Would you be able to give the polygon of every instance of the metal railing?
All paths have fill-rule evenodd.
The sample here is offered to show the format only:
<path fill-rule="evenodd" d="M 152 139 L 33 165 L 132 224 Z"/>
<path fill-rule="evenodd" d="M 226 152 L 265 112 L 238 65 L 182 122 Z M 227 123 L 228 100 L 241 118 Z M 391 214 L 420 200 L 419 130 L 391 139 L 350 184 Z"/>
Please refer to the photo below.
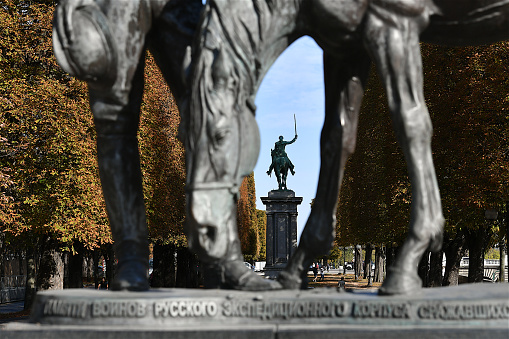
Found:
<path fill-rule="evenodd" d="M 25 290 L 26 276 L 22 275 L 18 275 L 14 276 L 6 276 L 0 278 L 0 303 L 5 303 L 24 300 L 25 296 Z"/>

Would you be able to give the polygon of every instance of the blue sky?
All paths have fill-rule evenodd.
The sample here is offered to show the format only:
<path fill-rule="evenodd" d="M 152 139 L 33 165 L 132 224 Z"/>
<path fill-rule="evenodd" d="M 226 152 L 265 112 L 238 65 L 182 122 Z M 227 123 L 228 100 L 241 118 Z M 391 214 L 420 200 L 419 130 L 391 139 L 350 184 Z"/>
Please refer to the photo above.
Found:
<path fill-rule="evenodd" d="M 286 147 L 286 152 L 295 166 L 296 176 L 288 175 L 287 184 L 288 188 L 294 190 L 297 196 L 303 197 L 303 201 L 298 210 L 298 236 L 300 240 L 300 234 L 310 213 L 310 202 L 315 196 L 319 170 L 319 139 L 324 118 L 324 97 L 322 51 L 310 37 L 303 37 L 291 45 L 275 62 L 265 77 L 256 96 L 257 111 L 256 116 L 261 136 L 261 148 L 257 164 L 254 171 L 255 175 L 257 202 L 257 209 L 266 209 L 260 200 L 260 196 L 266 196 L 270 190 L 279 188 L 274 174 L 270 177 L 266 174 L 271 162 L 270 151 L 280 134 L 287 140 L 291 140 L 294 136 L 294 113 L 296 117 L 298 138 L 296 142 Z"/>

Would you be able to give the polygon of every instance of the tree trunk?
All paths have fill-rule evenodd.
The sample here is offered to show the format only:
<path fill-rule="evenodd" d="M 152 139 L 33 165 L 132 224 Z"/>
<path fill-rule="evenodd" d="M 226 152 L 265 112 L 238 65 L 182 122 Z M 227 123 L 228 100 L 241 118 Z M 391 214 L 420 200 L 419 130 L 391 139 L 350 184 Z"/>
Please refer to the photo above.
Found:
<path fill-rule="evenodd" d="M 386 247 L 386 267 L 387 269 L 390 268 L 395 260 L 397 254 L 399 250 L 399 247 L 391 245 Z"/>
<path fill-rule="evenodd" d="M 442 286 L 442 282 L 443 278 L 442 276 L 443 262 L 443 250 L 438 252 L 432 252 L 430 256 L 429 272 L 428 279 L 428 287 L 437 287 Z"/>
<path fill-rule="evenodd" d="M 94 259 L 95 251 L 87 250 L 85 250 L 84 253 L 83 268 L 84 266 L 83 276 L 86 280 L 88 282 L 94 281 L 95 276 L 94 269 L 94 263 L 98 262 Z"/>
<path fill-rule="evenodd" d="M 100 249 L 96 249 L 93 251 L 93 255 L 92 264 L 93 268 L 94 288 L 98 290 L 99 284 L 99 282 L 102 278 L 103 274 L 102 269 L 100 272 L 98 267 L 99 265 L 99 261 L 101 256 L 101 252 Z M 101 265 L 102 267 L 102 263 L 101 261 Z"/>
<path fill-rule="evenodd" d="M 372 268 L 371 270 L 372 262 L 372 256 L 373 248 L 371 244 L 367 244 L 366 247 L 365 251 L 364 264 L 364 279 L 369 278 L 372 274 Z"/>
<path fill-rule="evenodd" d="M 484 246 L 478 242 L 477 244 L 469 242 L 469 257 L 468 280 L 469 283 L 479 282 L 483 282 L 484 272 Z"/>
<path fill-rule="evenodd" d="M 18 254 L 19 270 L 19 275 L 22 276 L 26 275 L 26 266 L 25 268 L 26 263 L 26 259 L 23 258 L 26 258 L 26 252 L 24 251 L 18 251 L 17 254 Z"/>
<path fill-rule="evenodd" d="M 175 246 L 171 244 L 166 245 L 162 245 L 155 243 L 153 249 L 153 270 L 151 280 L 151 287 L 176 287 L 176 269 L 175 256 L 176 250 Z"/>
<path fill-rule="evenodd" d="M 6 262 L 5 257 L 6 249 L 6 245 L 4 241 L 4 236 L 3 232 L 0 232 L 0 277 L 4 277 L 6 275 L 5 272 L 5 264 Z"/>
<path fill-rule="evenodd" d="M 361 245 L 356 245 L 355 248 L 355 259 L 354 266 L 355 276 L 355 280 L 361 279 L 360 278 L 362 267 L 362 255 L 361 257 L 362 250 Z"/>
<path fill-rule="evenodd" d="M 442 286 L 447 286 L 458 285 L 459 275 L 459 271 L 461 258 L 465 255 L 466 251 L 465 244 L 466 246 L 466 239 L 465 235 L 462 231 L 458 231 L 453 238 L 444 237 L 443 250 L 445 254 L 446 258 L 446 264 Z"/>
<path fill-rule="evenodd" d="M 491 229 L 488 229 L 488 227 L 480 227 L 476 230 L 469 230 L 467 238 L 469 250 L 469 258 L 468 283 L 483 282 L 484 272 L 484 256 L 486 248 L 486 244 L 491 234 Z"/>
<path fill-rule="evenodd" d="M 191 253 L 188 249 L 189 248 L 181 247 L 177 249 L 177 268 L 176 283 L 176 287 L 189 288 L 195 288 L 199 286 L 199 272 L 198 261 L 195 255 Z"/>
<path fill-rule="evenodd" d="M 423 288 L 424 287 L 428 287 L 429 283 L 429 263 L 430 251 L 426 250 L 421 258 L 421 259 L 418 266 L 418 274 L 422 281 Z"/>
<path fill-rule="evenodd" d="M 109 287 L 111 284 L 115 275 L 115 258 L 114 254 L 113 245 L 111 244 L 105 244 L 105 249 L 103 253 L 105 259 L 106 273 L 106 280 Z"/>
<path fill-rule="evenodd" d="M 500 253 L 500 260 L 499 277 L 499 281 L 500 283 L 505 282 L 505 274 L 506 268 L 505 270 L 506 262 L 506 250 L 504 240 L 503 242 L 503 238 L 499 243 Z"/>
<path fill-rule="evenodd" d="M 384 276 L 384 257 L 385 257 L 383 248 L 381 247 L 376 247 L 375 250 L 375 265 L 374 282 L 383 282 Z"/>
<path fill-rule="evenodd" d="M 27 246 L 26 252 L 27 266 L 27 275 L 26 280 L 25 291 L 24 310 L 28 310 L 32 308 L 31 307 L 35 298 L 36 292 L 37 263 L 36 256 L 37 241 L 34 246 Z"/>
<path fill-rule="evenodd" d="M 64 265 L 62 253 L 58 249 L 58 243 L 48 236 L 42 245 L 42 252 L 36 282 L 37 290 L 56 290 L 63 289 L 64 271 Z"/>
<path fill-rule="evenodd" d="M 68 268 L 68 286 L 65 288 L 83 288 L 83 275 L 82 277 L 83 269 L 84 251 L 85 249 L 83 245 L 77 241 L 75 241 L 73 246 L 76 253 L 69 253 Z"/>

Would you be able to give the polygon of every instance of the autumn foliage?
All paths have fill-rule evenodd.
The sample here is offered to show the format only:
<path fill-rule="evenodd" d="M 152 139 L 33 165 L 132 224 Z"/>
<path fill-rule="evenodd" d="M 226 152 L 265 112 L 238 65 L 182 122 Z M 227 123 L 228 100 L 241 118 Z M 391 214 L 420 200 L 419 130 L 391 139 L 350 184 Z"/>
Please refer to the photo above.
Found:
<path fill-rule="evenodd" d="M 89 109 L 85 84 L 66 75 L 58 66 L 52 52 L 51 36 L 52 2 L 31 3 L 25 6 L 16 1 L 6 0 L 0 10 L 1 29 L 0 33 L 0 226 L 2 231 L 14 236 L 26 235 L 49 234 L 66 246 L 77 240 L 89 247 L 111 241 L 99 182 L 95 151 L 95 135 L 92 116 Z"/>
<path fill-rule="evenodd" d="M 264 240 L 264 235 L 261 237 L 259 230 L 259 222 L 256 207 L 256 195 L 254 178 L 254 174 L 253 172 L 243 180 L 239 190 L 239 198 L 237 206 L 237 218 L 239 235 L 242 251 L 246 260 L 259 260 L 261 245 Z"/>
<path fill-rule="evenodd" d="M 509 42 L 503 42 L 488 46 L 460 48 L 446 48 L 423 44 L 424 66 L 426 81 L 425 93 L 434 126 L 433 150 L 439 184 L 441 191 L 445 217 L 455 224 L 461 221 L 472 228 L 484 222 L 484 211 L 489 208 L 498 208 L 501 203 L 509 198 L 509 91 Z"/>
<path fill-rule="evenodd" d="M 170 243 L 179 246 L 187 245 L 185 236 L 183 232 L 183 225 L 185 217 L 185 158 L 184 147 L 178 139 L 178 131 L 180 120 L 179 112 L 176 103 L 153 58 L 149 56 L 146 61 L 144 99 L 142 106 L 140 129 L 139 133 L 144 192 L 147 211 L 147 221 L 151 240 L 163 244 Z"/>
<path fill-rule="evenodd" d="M 485 227 L 484 211 L 489 208 L 499 208 L 509 197 L 509 43 L 503 42 L 494 45 L 478 47 L 450 48 L 427 45 L 422 46 L 425 82 L 425 95 L 434 127 L 432 146 L 433 154 L 446 222 L 446 232 L 453 234 L 462 229 L 475 229 Z M 371 76 L 361 111 L 356 152 L 348 162 L 338 209 L 337 244 L 342 245 L 361 243 L 388 244 L 392 242 L 401 243 L 405 235 L 409 215 L 410 187 L 406 172 L 406 165 L 401 151 L 397 145 L 390 121 L 384 92 L 379 80 Z"/>
<path fill-rule="evenodd" d="M 368 83 L 360 113 L 356 150 L 347 162 L 338 205 L 337 216 L 338 223 L 336 241 L 339 246 L 345 246 L 368 243 L 379 244 L 389 244 L 402 241 L 406 233 L 410 210 L 410 185 L 402 152 L 398 146 L 388 111 L 387 99 L 382 85 L 373 69 Z"/>
<path fill-rule="evenodd" d="M 52 51 L 51 32 L 54 1 L 32 1 L 28 3 L 11 0 L 0 0 L 0 69 L 0 230 L 10 239 L 35 238 L 49 235 L 65 248 L 70 249 L 76 240 L 90 249 L 112 241 L 98 174 L 96 155 L 96 138 L 92 115 L 90 111 L 86 84 L 68 75 L 58 66 Z M 184 149 L 177 137 L 180 117 L 175 101 L 152 57 L 148 55 L 146 61 L 144 99 L 142 104 L 139 137 L 147 220 L 151 240 L 160 244 L 186 245 L 183 227 L 185 216 L 185 174 Z M 244 250 L 250 258 L 258 258 L 260 250 L 260 235 L 255 207 L 254 174 L 243 180 L 239 203 L 239 229 Z"/>
<path fill-rule="evenodd" d="M 111 242 L 110 233 L 97 169 L 95 132 L 92 115 L 90 111 L 86 84 L 64 73 L 58 65 L 52 52 L 51 33 L 54 2 L 32 2 L 26 7 L 16 1 L 6 0 L 0 11 L 1 32 L 0 63 L 0 228 L 8 235 L 16 237 L 51 234 L 65 248 L 77 240 L 89 248 Z M 184 160 L 183 147 L 176 137 L 180 118 L 175 102 L 152 58 L 147 58 L 146 83 L 139 134 L 148 222 L 152 239 L 181 245 L 185 243 L 182 227 L 184 216 Z"/>

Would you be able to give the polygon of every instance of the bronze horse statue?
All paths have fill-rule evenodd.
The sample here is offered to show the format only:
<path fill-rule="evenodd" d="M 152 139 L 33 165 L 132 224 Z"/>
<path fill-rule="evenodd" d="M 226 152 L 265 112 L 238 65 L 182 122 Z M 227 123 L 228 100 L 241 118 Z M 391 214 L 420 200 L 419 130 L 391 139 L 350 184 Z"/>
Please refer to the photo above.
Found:
<path fill-rule="evenodd" d="M 278 185 L 278 190 L 287 190 L 287 186 L 286 182 L 287 182 L 288 171 L 290 167 L 288 159 L 284 157 L 275 154 L 274 150 L 271 150 L 271 154 L 272 160 L 271 166 L 267 172 L 267 173 L 270 176 L 273 169 L 277 179 Z"/>
<path fill-rule="evenodd" d="M 136 136 L 143 85 L 143 57 L 146 46 L 150 48 L 170 85 L 181 109 L 183 136 L 186 148 L 187 184 L 187 211 L 186 231 L 190 246 L 205 264 L 214 267 L 204 271 L 217 273 L 207 279 L 207 286 L 252 290 L 304 287 L 307 269 L 314 258 L 328 252 L 334 238 L 336 205 L 345 163 L 355 146 L 358 113 L 371 61 L 375 64 L 387 91 L 390 111 L 398 140 L 405 154 L 412 186 L 412 208 L 408 236 L 380 291 L 384 294 L 408 294 L 422 287 L 416 267 L 426 248 L 440 249 L 444 221 L 431 153 L 431 122 L 424 100 L 419 40 L 456 45 L 485 44 L 509 38 L 509 0 L 297 0 L 293 1 L 255 0 L 238 1 L 210 0 L 202 10 L 201 1 L 175 0 L 144 1 L 68 0 L 58 5 L 55 22 L 57 58 L 65 69 L 89 82 L 91 107 L 96 121 L 100 173 L 119 263 L 119 272 L 112 287 L 116 289 L 141 290 L 148 288 L 144 274 L 147 266 L 146 226 Z M 254 168 L 259 152 L 259 135 L 255 117 L 254 98 L 265 73 L 276 59 L 292 42 L 304 35 L 310 35 L 324 51 L 325 120 L 321 136 L 321 167 L 315 203 L 302 235 L 299 246 L 277 282 L 261 279 L 243 266 L 236 224 L 236 203 L 241 180 Z M 192 54 L 188 48 L 194 34 Z"/>

